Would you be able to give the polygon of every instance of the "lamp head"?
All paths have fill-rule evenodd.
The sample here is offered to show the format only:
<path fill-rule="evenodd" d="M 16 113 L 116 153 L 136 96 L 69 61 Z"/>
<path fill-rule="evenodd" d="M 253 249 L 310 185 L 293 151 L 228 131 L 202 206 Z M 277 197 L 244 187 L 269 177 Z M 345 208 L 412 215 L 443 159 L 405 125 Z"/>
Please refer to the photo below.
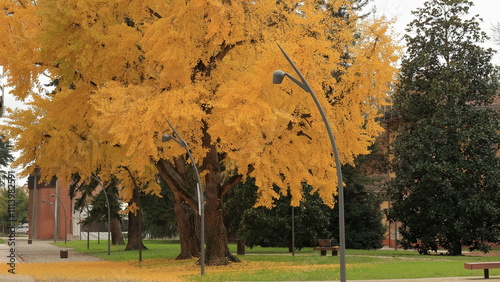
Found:
<path fill-rule="evenodd" d="M 174 138 L 170 135 L 168 134 L 163 134 L 162 137 L 162 142 L 167 142 L 171 140 L 172 139 Z"/>
<path fill-rule="evenodd" d="M 55 197 L 57 195 L 53 194 L 52 193 L 51 197 Z"/>
<path fill-rule="evenodd" d="M 283 80 L 286 75 L 286 73 L 280 70 L 276 70 L 273 74 L 273 84 L 281 84 Z"/>

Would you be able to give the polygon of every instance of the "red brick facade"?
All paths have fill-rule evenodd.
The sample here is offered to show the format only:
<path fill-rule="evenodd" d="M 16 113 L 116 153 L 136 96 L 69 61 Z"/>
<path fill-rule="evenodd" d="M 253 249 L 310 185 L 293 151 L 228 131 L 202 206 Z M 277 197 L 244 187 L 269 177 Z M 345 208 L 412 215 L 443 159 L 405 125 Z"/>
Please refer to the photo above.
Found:
<path fill-rule="evenodd" d="M 61 187 L 60 183 L 55 179 L 47 183 L 39 183 L 40 175 L 39 170 L 35 170 L 35 174 L 28 176 L 29 202 L 29 239 L 54 239 L 54 232 L 57 240 L 64 240 L 66 231 L 68 240 L 72 239 L 72 204 L 68 192 L 68 187 Z"/>

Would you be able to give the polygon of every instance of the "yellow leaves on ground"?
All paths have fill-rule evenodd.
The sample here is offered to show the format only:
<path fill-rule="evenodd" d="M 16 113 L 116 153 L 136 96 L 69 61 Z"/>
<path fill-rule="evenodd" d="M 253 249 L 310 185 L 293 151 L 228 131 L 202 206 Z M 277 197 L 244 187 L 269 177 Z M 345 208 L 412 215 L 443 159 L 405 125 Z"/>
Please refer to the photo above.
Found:
<path fill-rule="evenodd" d="M 24 263 L 16 264 L 16 275 L 30 276 L 38 281 L 52 281 L 56 280 L 67 281 L 96 281 L 94 280 L 125 281 L 189 281 L 191 277 L 199 275 L 200 267 L 192 260 L 181 261 L 160 259 L 154 260 L 146 260 L 141 263 L 135 261 L 117 262 L 102 261 L 96 262 L 72 262 L 50 263 Z M 223 266 L 211 266 L 206 268 L 206 278 L 208 279 L 211 273 L 217 273 L 222 272 L 235 275 L 234 279 L 237 279 L 238 273 L 245 272 L 250 273 L 261 270 L 305 271 L 320 270 L 325 271 L 335 269 L 339 265 L 326 264 L 312 265 L 310 264 L 302 266 L 281 262 L 260 262 L 244 261 L 240 263 Z M 8 265 L 1 265 L 0 270 L 7 274 Z"/>
<path fill-rule="evenodd" d="M 149 260 L 144 262 L 140 265 L 136 262 L 111 262 L 107 261 L 91 262 L 72 262 L 50 263 L 24 263 L 16 264 L 16 275 L 27 275 L 42 281 L 49 281 L 60 280 L 69 281 L 73 280 L 86 281 L 101 280 L 124 281 L 183 281 L 182 276 L 199 273 L 198 267 L 193 260 L 181 263 L 170 260 L 162 260 L 160 265 L 156 260 Z M 5 268 L 4 274 L 8 270 L 2 264 L 1 269 Z"/>

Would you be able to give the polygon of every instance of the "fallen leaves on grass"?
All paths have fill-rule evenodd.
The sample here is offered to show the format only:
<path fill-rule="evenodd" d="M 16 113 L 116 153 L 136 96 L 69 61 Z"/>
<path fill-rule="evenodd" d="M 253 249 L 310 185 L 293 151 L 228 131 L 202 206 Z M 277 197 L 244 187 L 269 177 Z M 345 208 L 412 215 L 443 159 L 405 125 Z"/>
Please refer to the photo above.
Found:
<path fill-rule="evenodd" d="M 108 261 L 90 262 L 72 262 L 50 263 L 20 263 L 16 265 L 16 274 L 30 276 L 38 281 L 51 281 L 56 280 L 69 281 L 73 280 L 86 281 L 164 281 L 184 281 L 179 276 L 194 274 L 198 272 L 199 267 L 192 261 L 166 261 L 162 264 L 156 261 L 136 262 L 112 262 Z M 4 273 L 7 273 L 7 268 L 3 266 L 0 268 L 5 268 Z M 152 262 L 156 265 L 151 267 Z"/>
<path fill-rule="evenodd" d="M 200 271 L 200 266 L 196 264 L 196 260 L 182 260 L 184 261 L 158 259 L 160 260 L 147 260 L 140 263 L 136 261 L 116 262 L 105 261 L 91 262 L 71 262 L 49 263 L 18 263 L 16 266 L 16 274 L 29 276 L 39 281 L 117 281 L 187 281 L 191 277 L 199 275 Z M 245 261 L 224 266 L 211 266 L 206 268 L 206 274 L 222 272 L 233 273 L 236 277 L 239 272 L 250 272 L 267 269 L 274 269 L 286 271 L 293 269 L 295 271 L 316 269 L 331 268 L 333 265 L 306 265 L 302 266 L 292 265 L 282 262 L 258 262 Z M 0 270 L 7 274 L 8 266 L 2 264 Z"/>

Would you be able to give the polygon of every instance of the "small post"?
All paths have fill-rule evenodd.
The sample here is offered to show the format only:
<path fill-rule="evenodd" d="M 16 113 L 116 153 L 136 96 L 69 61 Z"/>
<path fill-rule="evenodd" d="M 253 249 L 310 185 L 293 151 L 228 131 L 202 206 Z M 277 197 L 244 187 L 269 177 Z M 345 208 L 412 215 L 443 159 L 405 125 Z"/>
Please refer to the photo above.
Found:
<path fill-rule="evenodd" d="M 245 241 L 243 240 L 237 240 L 237 255 L 245 255 Z"/>

